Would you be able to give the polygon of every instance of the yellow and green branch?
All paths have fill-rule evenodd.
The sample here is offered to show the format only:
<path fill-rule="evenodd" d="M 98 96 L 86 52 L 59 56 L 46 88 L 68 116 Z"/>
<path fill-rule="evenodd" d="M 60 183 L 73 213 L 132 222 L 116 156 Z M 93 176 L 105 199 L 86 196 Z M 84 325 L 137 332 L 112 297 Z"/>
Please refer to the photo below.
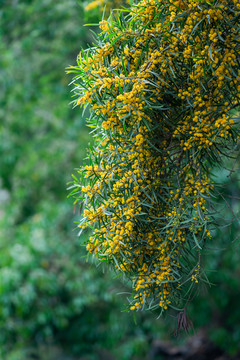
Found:
<path fill-rule="evenodd" d="M 232 116 L 231 109 L 240 101 L 240 51 L 239 34 L 240 6 L 238 0 L 215 0 L 210 1 L 188 0 L 144 0 L 132 5 L 124 19 L 118 14 L 100 23 L 99 45 L 81 52 L 78 59 L 78 65 L 68 69 L 76 74 L 75 88 L 76 104 L 82 107 L 91 106 L 89 125 L 94 128 L 95 144 L 89 155 L 89 162 L 79 170 L 81 181 L 76 183 L 75 193 L 76 201 L 82 201 L 85 206 L 79 227 L 83 229 L 90 226 L 93 230 L 87 244 L 87 250 L 102 261 L 106 261 L 114 268 L 128 277 L 132 282 L 133 293 L 130 310 L 158 308 L 165 310 L 170 306 L 183 306 L 185 286 L 192 286 L 200 281 L 203 271 L 200 264 L 199 255 L 206 241 L 210 241 L 215 209 L 211 201 L 214 185 L 211 180 L 211 162 L 221 163 L 222 153 L 238 140 L 238 125 Z"/>

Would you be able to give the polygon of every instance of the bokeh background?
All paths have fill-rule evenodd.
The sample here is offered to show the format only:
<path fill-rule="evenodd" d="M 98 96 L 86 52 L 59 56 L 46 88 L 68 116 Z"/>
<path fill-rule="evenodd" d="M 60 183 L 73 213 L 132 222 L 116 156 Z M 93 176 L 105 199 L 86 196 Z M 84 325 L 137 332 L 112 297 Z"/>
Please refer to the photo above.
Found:
<path fill-rule="evenodd" d="M 79 217 L 78 210 L 73 208 L 73 200 L 67 197 L 67 183 L 83 162 L 88 145 L 92 140 L 79 109 L 72 109 L 70 79 L 65 73 L 66 66 L 75 64 L 77 55 L 81 47 L 87 48 L 92 42 L 91 28 L 96 32 L 98 27 L 83 27 L 84 23 L 98 23 L 102 16 L 100 7 L 86 12 L 82 1 L 72 0 L 0 0 L 0 267 L 0 360 L 103 360 L 186 359 L 195 352 L 194 359 L 240 358 L 240 238 L 239 225 L 240 193 L 239 148 L 235 152 L 235 159 L 227 160 L 225 168 L 215 168 L 213 178 L 219 182 L 219 197 L 215 200 L 219 209 L 219 217 L 211 241 L 207 244 L 203 260 L 206 270 L 206 283 L 200 286 L 188 307 L 188 314 L 194 325 L 189 334 L 180 333 L 177 339 L 174 335 L 177 313 L 171 312 L 158 320 L 158 313 L 130 313 L 125 311 L 129 286 L 108 269 L 97 266 L 91 258 L 86 262 L 83 236 L 79 239 L 74 221 Z M 207 357 L 197 357 L 202 352 Z M 186 349 L 193 349 L 191 354 Z"/>

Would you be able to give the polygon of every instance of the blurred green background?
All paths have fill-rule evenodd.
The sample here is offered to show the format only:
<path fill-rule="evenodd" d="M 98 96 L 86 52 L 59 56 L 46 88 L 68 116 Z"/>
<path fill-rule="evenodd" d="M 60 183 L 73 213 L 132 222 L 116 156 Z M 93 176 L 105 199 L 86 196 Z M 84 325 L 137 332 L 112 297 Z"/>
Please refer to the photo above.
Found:
<path fill-rule="evenodd" d="M 83 3 L 76 0 L 1 0 L 0 5 L 0 215 L 0 360 L 93 360 L 164 359 L 163 355 L 156 357 L 153 348 L 157 340 L 171 340 L 182 344 L 188 336 L 182 335 L 174 341 L 175 313 L 167 314 L 164 319 L 157 319 L 158 313 L 138 313 L 134 315 L 124 311 L 127 298 L 128 287 L 106 269 L 96 267 L 93 260 L 85 261 L 85 249 L 74 228 L 75 217 L 72 200 L 67 198 L 67 185 L 74 170 L 80 166 L 86 154 L 86 149 L 91 139 L 79 109 L 72 110 L 69 83 L 72 79 L 65 75 L 65 68 L 70 64 L 74 64 L 81 46 L 85 47 L 92 42 L 89 27 L 83 27 L 84 22 L 98 23 L 102 15 L 97 8 L 89 13 L 84 13 Z M 235 174 L 222 169 L 215 169 L 216 178 L 221 184 L 219 191 L 222 195 L 217 199 L 219 208 L 219 230 L 214 233 L 211 244 L 206 248 L 204 261 L 211 287 L 203 285 L 189 306 L 189 314 L 196 330 L 201 328 L 212 342 L 223 351 L 231 355 L 237 354 L 240 348 L 240 273 L 239 222 L 233 218 L 232 209 L 239 218 L 240 198 L 239 160 L 225 164 L 229 169 L 235 168 Z"/>

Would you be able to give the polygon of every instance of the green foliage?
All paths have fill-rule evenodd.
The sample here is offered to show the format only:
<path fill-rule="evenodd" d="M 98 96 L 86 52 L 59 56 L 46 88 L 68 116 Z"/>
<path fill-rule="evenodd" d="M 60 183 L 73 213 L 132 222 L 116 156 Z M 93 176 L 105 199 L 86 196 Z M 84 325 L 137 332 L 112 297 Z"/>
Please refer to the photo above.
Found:
<path fill-rule="evenodd" d="M 69 236 L 64 226 L 67 220 L 71 219 L 69 208 L 63 204 L 58 204 L 58 208 L 54 210 L 48 203 L 42 203 L 42 209 L 30 219 L 17 227 L 11 234 L 13 239 L 10 248 L 7 230 L 12 222 L 7 222 L 5 217 L 1 222 L 2 238 L 7 240 L 1 242 L 1 265 L 0 276 L 2 280 L 0 292 L 0 321 L 1 335 L 0 339 L 2 344 L 10 344 L 16 341 L 26 342 L 30 340 L 40 342 L 52 338 L 60 331 L 69 327 L 73 318 L 82 316 L 87 306 L 91 306 L 102 301 L 104 303 L 111 302 L 111 296 L 108 292 L 109 285 L 104 276 L 98 279 L 97 272 L 89 269 L 87 265 L 83 266 L 79 258 L 80 248 L 79 242 L 66 240 Z M 11 217 L 11 212 L 6 214 Z"/>

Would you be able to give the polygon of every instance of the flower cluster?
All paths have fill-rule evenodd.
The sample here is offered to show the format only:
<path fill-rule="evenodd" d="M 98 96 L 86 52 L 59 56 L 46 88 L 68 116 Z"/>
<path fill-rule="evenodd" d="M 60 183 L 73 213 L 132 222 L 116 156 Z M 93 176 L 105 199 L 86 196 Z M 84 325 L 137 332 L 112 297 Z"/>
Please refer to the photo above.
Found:
<path fill-rule="evenodd" d="M 108 0 L 90 0 L 85 6 L 85 10 L 87 11 L 91 11 L 97 8 L 98 10 L 105 11 L 107 10 L 107 12 L 111 9 L 121 7 L 121 6 L 123 3 L 123 1 L 121 0 L 116 0 L 112 1 Z"/>
<path fill-rule="evenodd" d="M 77 66 L 69 68 L 69 72 L 76 72 L 75 83 L 76 104 L 85 107 L 90 106 L 89 126 L 94 130 L 95 146 L 89 151 L 88 164 L 79 170 L 80 179 L 76 180 L 73 192 L 77 201 L 83 202 L 83 215 L 79 225 L 81 229 L 92 227 L 92 232 L 86 249 L 102 261 L 106 261 L 133 282 L 130 310 L 156 308 L 166 309 L 170 306 L 180 306 L 187 291 L 186 286 L 194 286 L 202 276 L 201 251 L 210 234 L 211 226 L 215 210 L 211 198 L 215 188 L 210 178 L 212 162 L 221 162 L 222 156 L 238 139 L 237 126 L 231 111 L 238 106 L 240 98 L 240 49 L 239 34 L 240 6 L 238 0 L 142 0 L 131 7 L 127 16 L 117 15 L 110 21 L 102 21 L 100 27 L 99 44 L 79 54 Z"/>

